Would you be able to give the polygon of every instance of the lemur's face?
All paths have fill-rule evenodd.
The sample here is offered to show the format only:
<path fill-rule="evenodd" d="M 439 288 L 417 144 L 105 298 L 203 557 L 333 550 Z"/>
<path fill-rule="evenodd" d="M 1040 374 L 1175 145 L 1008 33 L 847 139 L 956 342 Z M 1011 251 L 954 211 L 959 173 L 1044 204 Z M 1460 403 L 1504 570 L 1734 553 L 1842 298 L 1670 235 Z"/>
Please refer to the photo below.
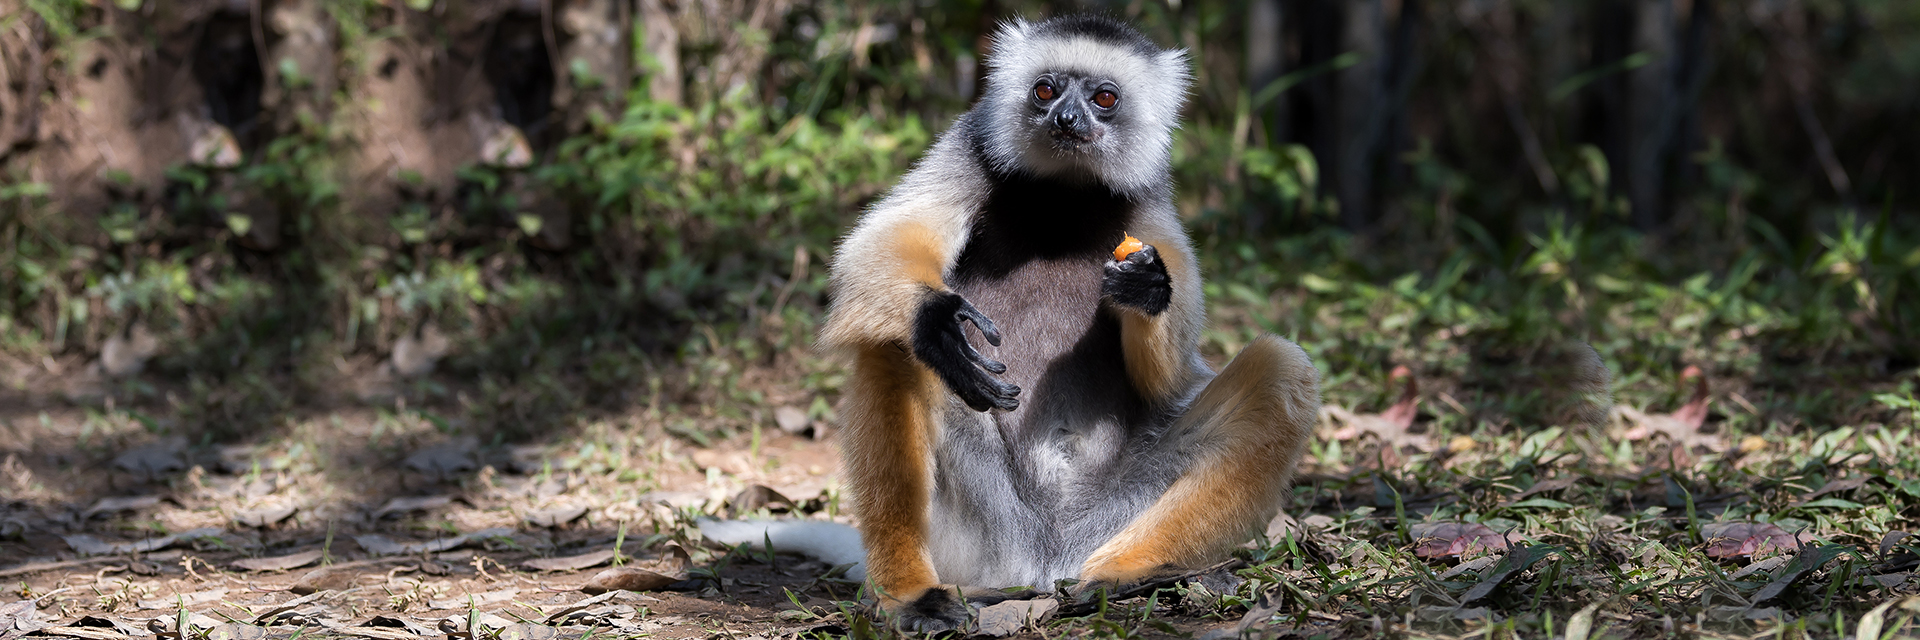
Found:
<path fill-rule="evenodd" d="M 1055 151 L 1094 154 L 1102 150 L 1111 130 L 1118 126 L 1126 101 L 1118 84 L 1109 79 L 1093 75 L 1064 72 L 1048 72 L 1037 76 L 1028 92 L 1030 123 L 1036 133 L 1046 135 Z"/>

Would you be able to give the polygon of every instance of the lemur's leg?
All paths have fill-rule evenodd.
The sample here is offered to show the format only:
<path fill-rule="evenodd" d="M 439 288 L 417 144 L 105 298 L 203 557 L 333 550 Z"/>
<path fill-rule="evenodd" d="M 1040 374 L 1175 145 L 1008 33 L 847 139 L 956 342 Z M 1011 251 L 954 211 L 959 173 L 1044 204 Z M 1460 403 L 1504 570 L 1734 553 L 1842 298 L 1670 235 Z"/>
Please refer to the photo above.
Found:
<path fill-rule="evenodd" d="M 1268 334 L 1250 344 L 1196 396 L 1170 432 L 1166 453 L 1192 462 L 1157 501 L 1093 553 L 1083 566 L 1081 577 L 1087 583 L 1128 583 L 1171 569 L 1201 565 L 1256 534 L 1277 511 L 1293 471 L 1311 438 L 1320 403 L 1318 374 L 1307 356 L 1296 344 Z"/>

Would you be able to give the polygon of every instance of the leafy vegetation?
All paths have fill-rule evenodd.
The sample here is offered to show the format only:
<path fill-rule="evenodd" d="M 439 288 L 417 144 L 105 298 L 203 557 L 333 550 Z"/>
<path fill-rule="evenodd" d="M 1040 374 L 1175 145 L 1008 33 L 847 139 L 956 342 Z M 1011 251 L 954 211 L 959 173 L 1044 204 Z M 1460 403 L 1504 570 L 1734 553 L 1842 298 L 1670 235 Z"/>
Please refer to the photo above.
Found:
<path fill-rule="evenodd" d="M 1271 636 L 1702 637 L 1913 637 L 1915 528 L 1920 506 L 1914 430 L 1920 427 L 1920 218 L 1901 178 L 1913 172 L 1920 5 L 1892 0 L 1700 5 L 1708 38 L 1699 69 L 1658 197 L 1657 216 L 1634 205 L 1644 168 L 1600 122 L 1628 110 L 1613 100 L 1637 70 L 1666 64 L 1651 52 L 1601 56 L 1607 3 L 1400 2 L 1425 38 L 1413 53 L 1313 45 L 1310 3 L 1285 2 L 1294 58 L 1266 79 L 1248 61 L 1253 2 L 1143 2 L 1115 8 L 1159 40 L 1191 48 L 1200 81 L 1174 149 L 1181 207 L 1199 248 L 1211 308 L 1205 355 L 1221 363 L 1263 331 L 1296 339 L 1322 368 L 1328 405 L 1363 414 L 1397 402 L 1400 366 L 1420 382 L 1411 432 L 1427 446 L 1322 437 L 1288 507 L 1299 527 L 1244 552 L 1227 574 L 1065 612 L 1033 633 L 1106 637 L 1197 633 L 1228 623 Z M 69 183 L 46 179 L 47 156 L 0 149 L 0 425 L 25 431 L 73 418 L 77 439 L 0 448 L 46 477 L 77 474 L 121 444 L 177 435 L 201 451 L 241 443 L 273 453 L 256 472 L 320 477 L 307 508 L 342 504 L 345 478 L 438 439 L 465 439 L 496 459 L 522 444 L 550 453 L 546 473 L 581 479 L 608 505 L 676 486 L 673 448 L 760 451 L 783 407 L 830 426 L 843 376 L 809 348 L 826 301 L 825 268 L 836 238 L 932 141 L 978 90 L 981 28 L 1004 15 L 1042 12 L 1026 3 L 796 3 L 778 15 L 680 16 L 677 73 L 654 57 L 640 16 L 618 52 L 633 72 L 601 78 L 586 62 L 552 65 L 569 96 L 605 90 L 617 100 L 559 102 L 538 126 L 513 125 L 528 161 L 478 158 L 447 173 L 359 165 L 358 149 L 380 146 L 381 88 L 394 50 L 461 45 L 450 2 L 324 2 L 337 67 L 318 77 L 293 63 L 264 77 L 269 94 L 327 89 L 319 103 L 264 116 L 236 165 L 183 161 L 167 167 L 160 193 L 117 169 Z M 145 4 L 0 0 L 0 21 L 12 70 L 29 44 L 45 52 L 40 101 L 72 107 L 95 44 L 157 47 L 114 27 Z M 1357 165 L 1315 132 L 1344 126 L 1326 112 L 1338 80 L 1397 57 L 1410 69 L 1382 118 L 1386 151 Z M 1593 345 L 1610 369 L 1616 410 L 1605 425 L 1575 425 L 1554 409 L 1544 365 L 1570 339 Z M 729 567 L 787 560 L 698 547 L 688 513 L 620 526 L 628 550 L 683 544 L 721 585 Z M 1484 525 L 1505 551 L 1422 555 L 1422 539 L 1440 526 Z M 798 604 L 825 635 L 879 633 L 854 607 Z M 107 344 L 128 345 L 148 331 L 157 345 L 138 373 L 105 375 Z M 1625 435 L 1689 402 L 1700 382 L 1696 419 L 1671 438 Z M 38 510 L 79 495 L 31 482 L 14 488 Z M 454 518 L 406 518 L 391 526 L 411 533 L 457 529 Z M 369 417 L 365 443 L 342 444 L 339 415 Z M 854 600 L 846 585 L 824 579 L 798 589 L 835 602 Z M 748 481 L 700 463 L 707 490 Z M 1364 216 L 1346 188 L 1367 167 Z M 419 372 L 402 356 L 409 348 L 434 352 Z M 1715 546 L 1733 538 L 1762 546 L 1741 555 Z M 0 540 L 23 549 L 28 534 L 0 526 Z M 657 92 L 649 82 L 671 76 L 681 92 Z M 85 182 L 96 201 L 66 193 Z"/>

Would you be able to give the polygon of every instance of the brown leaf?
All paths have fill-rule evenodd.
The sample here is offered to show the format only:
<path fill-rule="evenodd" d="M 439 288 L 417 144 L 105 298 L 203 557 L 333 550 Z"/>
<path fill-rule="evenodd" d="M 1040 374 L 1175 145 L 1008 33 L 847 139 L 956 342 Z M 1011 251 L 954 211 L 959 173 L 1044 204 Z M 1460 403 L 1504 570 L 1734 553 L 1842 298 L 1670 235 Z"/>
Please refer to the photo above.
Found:
<path fill-rule="evenodd" d="M 1431 451 L 1436 448 L 1430 434 L 1412 434 L 1407 431 L 1414 424 L 1419 400 L 1417 381 L 1406 366 L 1398 366 L 1390 373 L 1390 380 L 1407 379 L 1400 398 L 1380 414 L 1355 413 L 1343 408 L 1330 406 L 1322 410 L 1324 416 L 1343 426 L 1332 434 L 1333 439 L 1355 440 L 1371 433 L 1391 450 L 1396 451 L 1406 446 L 1411 446 L 1420 451 Z"/>
<path fill-rule="evenodd" d="M 83 518 L 90 518 L 100 514 L 113 515 L 130 511 L 138 511 L 153 507 L 159 504 L 162 497 L 149 496 L 111 497 L 101 499 L 81 514 Z"/>
<path fill-rule="evenodd" d="M 755 484 L 747 487 L 733 497 L 729 502 L 730 515 L 754 512 L 763 507 L 773 510 L 778 509 L 791 510 L 794 504 L 792 500 L 772 489 L 763 485 Z"/>
<path fill-rule="evenodd" d="M 575 571 L 604 564 L 613 558 L 614 552 L 610 549 L 577 555 L 562 557 L 533 559 L 521 563 L 523 567 L 537 571 Z"/>
<path fill-rule="evenodd" d="M 1869 476 L 1861 476 L 1859 477 L 1830 480 L 1818 489 L 1802 497 L 1796 504 L 1803 504 L 1829 494 L 1852 491 L 1865 485 L 1873 479 Z"/>
<path fill-rule="evenodd" d="M 233 521 L 243 526 L 254 528 L 264 528 L 285 520 L 297 512 L 297 507 L 290 505 L 269 505 L 235 513 Z"/>
<path fill-rule="evenodd" d="M 1049 619 L 1059 608 L 1059 601 L 1049 598 L 1033 600 L 1010 600 L 979 609 L 977 616 L 977 633 L 984 635 L 1002 637 L 1013 635 L 1032 625 L 1037 626 Z"/>
<path fill-rule="evenodd" d="M 1681 380 L 1693 379 L 1695 383 L 1694 393 L 1689 401 L 1670 414 L 1650 414 L 1623 407 L 1620 414 L 1634 425 L 1623 436 L 1629 440 L 1645 440 L 1660 434 L 1684 448 L 1704 447 L 1715 452 L 1726 451 L 1729 447 L 1722 433 L 1700 433 L 1705 423 L 1711 399 L 1707 380 L 1699 367 L 1690 365 L 1682 371 Z"/>
<path fill-rule="evenodd" d="M 1704 553 L 1712 558 L 1732 558 L 1767 554 L 1794 550 L 1802 543 L 1813 539 L 1809 534 L 1792 534 L 1771 523 L 1733 522 L 1702 524 L 1701 535 L 1708 540 Z"/>
<path fill-rule="evenodd" d="M 1506 537 L 1481 523 L 1425 523 L 1414 525 L 1410 532 L 1415 541 L 1414 552 L 1416 556 L 1426 558 L 1441 558 L 1475 554 L 1508 548 Z"/>
<path fill-rule="evenodd" d="M 452 609 L 466 609 L 470 607 L 483 607 L 511 601 L 521 591 L 515 588 L 501 590 L 475 594 L 458 595 L 446 598 L 429 600 L 428 607 L 435 610 Z"/>
<path fill-rule="evenodd" d="M 322 551 L 317 550 L 273 557 L 240 559 L 230 563 L 236 568 L 248 571 L 283 571 L 306 566 L 320 560 L 324 555 Z"/>
<path fill-rule="evenodd" d="M 403 515 L 417 511 L 428 511 L 445 506 L 453 500 L 452 496 L 441 495 L 427 496 L 397 497 L 390 500 L 385 505 L 375 512 L 374 517 L 381 518 L 393 515 Z"/>
<path fill-rule="evenodd" d="M 615 590 L 640 591 L 657 591 L 680 580 L 651 571 L 629 567 L 615 567 L 603 571 L 597 574 L 581 587 L 582 592 L 590 594 L 599 594 Z"/>
<path fill-rule="evenodd" d="M 297 595 L 308 595 L 323 591 L 343 591 L 353 586 L 357 572 L 350 567 L 336 565 L 310 571 L 296 580 L 287 590 Z"/>

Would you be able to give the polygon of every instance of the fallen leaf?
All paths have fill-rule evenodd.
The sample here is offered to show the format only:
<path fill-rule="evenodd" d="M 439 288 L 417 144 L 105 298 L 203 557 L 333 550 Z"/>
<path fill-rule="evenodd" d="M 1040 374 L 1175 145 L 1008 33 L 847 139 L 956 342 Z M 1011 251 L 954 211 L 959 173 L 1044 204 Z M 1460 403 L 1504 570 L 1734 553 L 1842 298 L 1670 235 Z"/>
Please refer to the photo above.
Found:
<path fill-rule="evenodd" d="M 510 601 L 521 591 L 516 588 L 457 596 L 441 599 L 428 600 L 428 606 L 433 609 L 466 609 L 472 607 L 488 606 Z"/>
<path fill-rule="evenodd" d="M 1415 420 L 1419 401 L 1417 381 L 1408 367 L 1401 365 L 1395 367 L 1390 374 L 1390 380 L 1405 378 L 1406 381 L 1399 399 L 1380 414 L 1355 413 L 1343 408 L 1330 406 L 1323 409 L 1323 415 L 1344 426 L 1332 433 L 1333 438 L 1340 440 L 1354 440 L 1368 434 L 1374 435 L 1384 444 L 1396 451 L 1406 446 L 1411 446 L 1420 451 L 1433 451 L 1435 447 L 1430 434 L 1413 434 L 1408 432 Z"/>
<path fill-rule="evenodd" d="M 1858 477 L 1830 480 L 1818 489 L 1804 496 L 1796 502 L 1794 506 L 1803 506 L 1823 496 L 1835 493 L 1849 492 L 1857 489 L 1865 485 L 1871 480 L 1871 476 L 1862 476 Z"/>
<path fill-rule="evenodd" d="M 273 557 L 240 559 L 231 563 L 234 567 L 248 571 L 283 571 L 306 566 L 318 561 L 323 557 L 324 553 L 318 550 Z"/>
<path fill-rule="evenodd" d="M 679 579 L 651 571 L 628 567 L 616 567 L 607 569 L 597 574 L 581 587 L 581 591 L 590 594 L 600 594 L 615 590 L 623 590 L 639 592 L 660 590 L 671 584 L 679 581 Z"/>
<path fill-rule="evenodd" d="M 374 513 L 374 517 L 383 518 L 392 515 L 403 515 L 418 511 L 428 511 L 442 507 L 452 502 L 453 497 L 445 495 L 397 497 L 390 500 Z"/>
<path fill-rule="evenodd" d="M 128 542 L 109 543 L 87 534 L 78 534 L 63 536 L 63 540 L 80 555 L 109 555 L 152 552 L 172 546 L 178 542 L 219 535 L 222 530 L 215 528 L 202 528 L 187 531 L 179 534 Z"/>
<path fill-rule="evenodd" d="M 498 631 L 495 637 L 499 640 L 550 640 L 559 636 L 558 630 L 544 625 L 525 623 L 516 623 Z"/>
<path fill-rule="evenodd" d="M 111 463 L 115 469 L 149 481 L 174 474 L 185 470 L 187 465 L 183 456 L 187 443 L 184 437 L 175 436 L 128 450 L 116 456 Z"/>
<path fill-rule="evenodd" d="M 476 470 L 478 465 L 473 453 L 478 443 L 470 438 L 462 438 L 453 441 L 432 446 L 416 451 L 405 458 L 401 464 L 409 470 L 439 480 L 446 479 Z"/>
<path fill-rule="evenodd" d="M 1505 536 L 1482 524 L 1446 522 L 1415 524 L 1409 531 L 1415 541 L 1414 552 L 1416 556 L 1426 558 L 1441 558 L 1482 553 L 1509 548 Z"/>
<path fill-rule="evenodd" d="M 441 635 L 432 628 L 413 620 L 394 616 L 381 615 L 372 617 L 360 626 L 396 629 L 401 629 L 417 635 L 426 636 Z"/>
<path fill-rule="evenodd" d="M 310 593 L 296 598 L 287 602 L 275 605 L 257 614 L 251 622 L 256 625 L 271 625 L 284 614 L 288 613 L 318 600 L 325 596 L 325 593 Z"/>
<path fill-rule="evenodd" d="M 751 513 L 764 507 L 770 510 L 791 510 L 794 504 L 792 500 L 772 489 L 763 485 L 755 484 L 747 487 L 733 497 L 729 502 L 730 515 L 736 516 L 743 513 Z"/>
<path fill-rule="evenodd" d="M 261 640 L 267 636 L 266 630 L 257 626 L 241 623 L 224 623 L 216 626 L 206 631 L 203 636 L 207 640 Z"/>
<path fill-rule="evenodd" d="M 1036 627 L 1045 622 L 1058 610 L 1059 602 L 1050 598 L 1033 600 L 1010 600 L 982 608 L 977 613 L 977 633 L 997 637 L 1003 637 L 1013 635 L 1031 626 Z"/>
<path fill-rule="evenodd" d="M 1694 392 L 1689 401 L 1670 414 L 1649 414 L 1625 407 L 1620 408 L 1622 416 L 1633 426 L 1623 434 L 1627 440 L 1645 440 L 1659 435 L 1688 450 L 1699 446 L 1715 452 L 1724 452 L 1729 448 L 1722 433 L 1700 433 L 1705 424 L 1711 399 L 1707 380 L 1700 367 L 1689 365 L 1681 374 L 1682 381 L 1692 379 L 1695 384 Z"/>
<path fill-rule="evenodd" d="M 775 409 L 774 418 L 777 425 L 782 431 L 791 434 L 801 434 L 810 426 L 811 422 L 805 410 L 792 406 L 782 406 Z"/>
<path fill-rule="evenodd" d="M 530 512 L 526 514 L 525 519 L 528 523 L 538 527 L 553 528 L 561 526 L 583 517 L 588 511 L 587 507 L 578 505 L 565 505 Z"/>
<path fill-rule="evenodd" d="M 342 591 L 352 587 L 358 572 L 350 567 L 335 565 L 310 571 L 299 578 L 288 588 L 289 592 L 299 595 L 310 595 L 325 591 Z"/>
<path fill-rule="evenodd" d="M 39 614 L 33 600 L 23 600 L 0 604 L 0 640 L 11 640 L 40 629 L 47 625 L 38 621 Z"/>
<path fill-rule="evenodd" d="M 136 606 L 142 610 L 153 610 L 174 609 L 180 606 L 181 602 L 190 607 L 218 601 L 226 596 L 229 590 L 222 588 L 190 593 L 159 597 L 136 601 Z"/>
<path fill-rule="evenodd" d="M 101 499 L 81 514 L 83 518 L 90 518 L 100 514 L 113 515 L 124 512 L 138 511 L 158 505 L 161 500 L 161 496 L 148 496 L 109 497 Z"/>
<path fill-rule="evenodd" d="M 233 521 L 243 526 L 254 528 L 264 528 L 285 520 L 297 512 L 297 508 L 290 505 L 271 505 L 245 510 L 235 513 Z"/>
<path fill-rule="evenodd" d="M 1591 630 L 1594 620 L 1594 616 L 1602 602 L 1594 602 L 1584 607 L 1568 619 L 1564 640 L 1586 640 Z"/>
<path fill-rule="evenodd" d="M 578 555 L 553 558 L 532 559 L 521 563 L 523 567 L 537 571 L 575 571 L 600 565 L 610 561 L 614 557 L 614 553 L 611 549 Z"/>
<path fill-rule="evenodd" d="M 1792 534 L 1771 523 L 1735 522 L 1722 522 L 1701 525 L 1701 535 L 1708 541 L 1704 553 L 1712 558 L 1729 558 L 1762 555 L 1791 550 L 1812 539 L 1810 534 Z"/>

